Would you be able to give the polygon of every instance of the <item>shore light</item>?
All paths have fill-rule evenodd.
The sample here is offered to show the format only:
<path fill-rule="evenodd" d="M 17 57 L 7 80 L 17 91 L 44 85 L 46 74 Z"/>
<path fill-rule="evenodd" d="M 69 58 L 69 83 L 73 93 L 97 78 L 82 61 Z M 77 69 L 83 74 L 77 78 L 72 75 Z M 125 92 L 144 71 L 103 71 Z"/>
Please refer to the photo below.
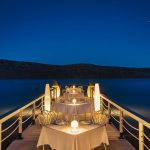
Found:
<path fill-rule="evenodd" d="M 45 99 L 45 103 L 44 107 L 46 111 L 50 111 L 51 109 L 51 102 L 50 89 L 50 85 L 48 84 L 46 84 L 45 89 L 45 96 L 44 101 Z"/>
<path fill-rule="evenodd" d="M 99 84 L 97 83 L 95 84 L 94 95 L 94 107 L 95 111 L 99 111 L 100 109 L 100 91 Z"/>
<path fill-rule="evenodd" d="M 71 123 L 71 127 L 73 132 L 77 132 L 78 130 L 77 129 L 79 125 L 77 120 L 73 120 Z"/>

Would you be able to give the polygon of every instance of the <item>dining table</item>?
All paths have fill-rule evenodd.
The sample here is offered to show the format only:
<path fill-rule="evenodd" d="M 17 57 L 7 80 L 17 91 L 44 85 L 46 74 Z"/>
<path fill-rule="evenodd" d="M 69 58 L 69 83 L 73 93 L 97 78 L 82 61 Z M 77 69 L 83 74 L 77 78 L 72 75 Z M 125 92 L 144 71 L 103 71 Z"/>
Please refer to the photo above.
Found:
<path fill-rule="evenodd" d="M 66 93 L 68 92 L 64 93 L 62 97 L 67 99 L 78 98 L 84 98 L 84 93 L 77 93 L 79 92 L 73 93 L 68 93 L 70 92 Z"/>
<path fill-rule="evenodd" d="M 78 102 L 74 104 L 71 102 L 57 102 L 59 103 L 55 103 L 55 105 L 54 109 L 56 112 L 60 112 L 66 114 L 73 115 L 78 114 L 91 113 L 93 109 L 93 107 L 92 102 Z"/>
<path fill-rule="evenodd" d="M 64 126 L 54 125 L 53 124 L 49 125 L 43 126 L 41 131 L 39 139 L 37 145 L 37 147 L 44 145 L 51 145 L 49 146 L 53 149 L 60 150 L 89 150 L 94 149 L 94 148 L 99 146 L 103 143 L 107 145 L 109 145 L 109 143 L 105 125 L 96 124 L 84 125 L 79 125 L 75 133 L 71 127 L 71 126 L 66 125 Z"/>

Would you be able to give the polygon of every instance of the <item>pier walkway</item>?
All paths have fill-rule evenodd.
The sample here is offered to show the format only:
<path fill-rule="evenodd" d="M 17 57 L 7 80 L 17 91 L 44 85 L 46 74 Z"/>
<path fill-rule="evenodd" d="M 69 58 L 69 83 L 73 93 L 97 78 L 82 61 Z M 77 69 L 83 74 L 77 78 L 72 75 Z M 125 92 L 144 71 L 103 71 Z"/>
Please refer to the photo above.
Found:
<path fill-rule="evenodd" d="M 117 104 L 112 100 L 103 94 L 100 94 L 101 106 L 100 104 L 102 114 L 106 114 L 111 124 L 107 124 L 106 128 L 108 135 L 109 142 L 109 146 L 107 146 L 107 150 L 135 150 L 135 148 L 125 139 L 121 139 L 118 137 L 123 137 L 127 132 L 128 136 L 133 138 L 133 140 L 130 140 L 137 150 L 146 150 L 144 149 L 150 150 L 150 135 L 149 137 L 150 129 L 150 123 L 147 121 L 141 118 L 135 113 Z M 41 126 L 35 125 L 30 125 L 27 129 L 26 126 L 28 125 L 35 122 L 37 116 L 45 111 L 46 101 L 45 102 L 46 94 L 42 94 L 41 96 L 33 100 L 29 103 L 0 119 L 0 150 L 4 150 L 4 148 L 2 148 L 7 146 L 7 144 L 4 144 L 8 142 L 11 135 L 15 136 L 15 134 L 24 136 L 23 137 L 23 139 L 13 141 L 7 148 L 7 150 L 43 150 L 43 146 L 37 148 L 37 145 L 41 130 Z M 50 97 L 55 96 L 53 97 L 57 97 L 57 89 L 53 87 L 49 89 L 49 90 L 51 94 Z M 94 149 L 95 150 L 105 150 L 104 145 L 101 145 L 101 146 Z M 51 150 L 51 149 L 48 145 L 44 145 L 45 150 Z M 8 123 L 9 125 L 6 127 L 4 126 Z M 58 100 L 58 98 L 54 99 L 52 100 Z M 135 143 L 132 141 L 136 139 Z"/>

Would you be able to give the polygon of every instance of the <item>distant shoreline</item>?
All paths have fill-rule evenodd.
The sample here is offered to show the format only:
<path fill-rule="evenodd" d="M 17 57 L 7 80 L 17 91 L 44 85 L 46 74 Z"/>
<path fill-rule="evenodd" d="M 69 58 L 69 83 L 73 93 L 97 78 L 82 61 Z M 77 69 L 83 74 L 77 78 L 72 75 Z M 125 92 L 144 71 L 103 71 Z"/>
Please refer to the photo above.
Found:
<path fill-rule="evenodd" d="M 74 79 L 87 79 L 94 78 L 92 79 L 105 78 L 107 79 L 110 78 L 150 78 L 150 68 L 134 68 L 126 67 L 106 66 L 102 66 L 90 64 L 81 64 L 61 65 L 52 65 L 36 63 L 28 62 L 13 61 L 5 60 L 0 60 L 0 79 L 55 79 L 63 79 L 67 78 Z"/>

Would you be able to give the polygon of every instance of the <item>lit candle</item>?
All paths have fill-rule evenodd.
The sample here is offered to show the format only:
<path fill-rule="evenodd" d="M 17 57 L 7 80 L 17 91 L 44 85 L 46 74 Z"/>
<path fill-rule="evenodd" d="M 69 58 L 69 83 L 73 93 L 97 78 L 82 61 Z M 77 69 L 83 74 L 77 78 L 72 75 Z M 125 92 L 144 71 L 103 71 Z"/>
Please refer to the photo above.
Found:
<path fill-rule="evenodd" d="M 77 129 L 79 125 L 78 126 L 78 121 L 77 120 L 73 120 L 71 123 L 71 127 L 73 132 L 76 131 L 77 131 Z"/>
<path fill-rule="evenodd" d="M 73 90 L 73 93 L 75 93 L 75 90 Z"/>
<path fill-rule="evenodd" d="M 77 103 L 76 102 L 76 99 L 75 98 L 72 100 L 73 104 Z"/>
<path fill-rule="evenodd" d="M 75 85 L 73 85 L 73 88 L 75 88 Z"/>

